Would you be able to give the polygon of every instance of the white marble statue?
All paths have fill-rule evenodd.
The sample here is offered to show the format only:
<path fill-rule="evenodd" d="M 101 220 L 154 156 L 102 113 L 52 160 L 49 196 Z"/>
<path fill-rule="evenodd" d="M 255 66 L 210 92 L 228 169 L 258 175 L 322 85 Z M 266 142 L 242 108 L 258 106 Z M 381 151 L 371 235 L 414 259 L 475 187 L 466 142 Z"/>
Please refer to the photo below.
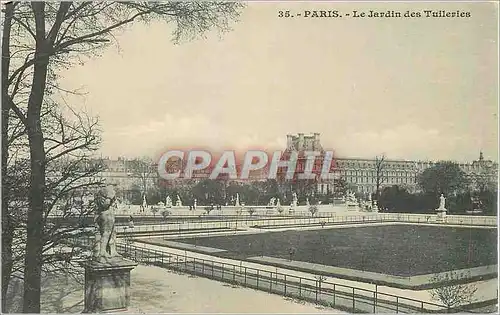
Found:
<path fill-rule="evenodd" d="M 179 195 L 177 195 L 177 199 L 176 204 L 177 207 L 182 207 L 182 203 L 181 199 Z"/>
<path fill-rule="evenodd" d="M 240 206 L 239 193 L 236 194 L 235 206 L 238 207 Z"/>
<path fill-rule="evenodd" d="M 306 205 L 309 206 L 310 205 L 309 198 L 306 198 Z"/>
<path fill-rule="evenodd" d="M 298 200 L 297 199 L 297 194 L 294 192 L 292 195 L 292 201 L 291 205 L 292 207 L 296 207 L 297 205 Z"/>
<path fill-rule="evenodd" d="M 166 202 L 165 204 L 167 208 L 171 208 L 172 206 L 172 200 L 170 196 L 167 196 L 166 198 Z"/>
<path fill-rule="evenodd" d="M 445 205 L 445 201 L 446 199 L 442 193 L 439 199 L 440 199 L 440 202 L 438 210 L 446 210 Z"/>
<path fill-rule="evenodd" d="M 108 186 L 99 190 L 95 197 L 95 222 L 97 231 L 95 239 L 93 255 L 93 260 L 101 261 L 115 257 L 120 257 L 116 250 L 116 240 L 115 217 L 113 205 L 116 201 L 116 194 L 113 186 L 109 185 Z"/>

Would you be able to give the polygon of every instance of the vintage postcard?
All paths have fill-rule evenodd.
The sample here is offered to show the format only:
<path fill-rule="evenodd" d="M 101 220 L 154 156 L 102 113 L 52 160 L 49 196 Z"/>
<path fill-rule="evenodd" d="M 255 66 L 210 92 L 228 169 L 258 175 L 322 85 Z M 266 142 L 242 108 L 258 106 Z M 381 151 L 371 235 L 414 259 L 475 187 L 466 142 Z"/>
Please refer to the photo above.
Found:
<path fill-rule="evenodd" d="M 118 311 L 132 313 L 498 313 L 498 205 L 499 5 L 497 1 L 390 2 L 282 1 L 28 2 L 2 0 L 2 313 L 97 313 Z"/>

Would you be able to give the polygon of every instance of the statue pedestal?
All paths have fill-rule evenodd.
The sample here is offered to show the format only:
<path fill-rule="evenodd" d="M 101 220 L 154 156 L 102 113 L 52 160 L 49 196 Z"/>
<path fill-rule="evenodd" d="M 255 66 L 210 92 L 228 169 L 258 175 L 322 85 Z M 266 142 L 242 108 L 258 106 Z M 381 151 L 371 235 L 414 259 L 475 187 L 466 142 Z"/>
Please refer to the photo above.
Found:
<path fill-rule="evenodd" d="M 447 209 L 443 208 L 439 208 L 437 209 L 436 210 L 437 216 L 437 220 L 440 221 L 444 221 L 446 217 Z"/>
<path fill-rule="evenodd" d="M 85 269 L 85 306 L 84 313 L 96 313 L 127 310 L 129 303 L 130 271 L 138 265 L 121 257 L 115 257 L 103 262 L 95 261 L 88 261 L 82 264 Z"/>

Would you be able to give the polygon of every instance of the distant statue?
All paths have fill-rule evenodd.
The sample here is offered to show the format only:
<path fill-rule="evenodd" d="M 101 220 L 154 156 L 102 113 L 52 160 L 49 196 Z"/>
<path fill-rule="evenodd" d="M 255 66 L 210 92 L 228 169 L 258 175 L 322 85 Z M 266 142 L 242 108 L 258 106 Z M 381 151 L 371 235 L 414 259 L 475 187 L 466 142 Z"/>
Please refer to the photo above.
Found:
<path fill-rule="evenodd" d="M 196 210 L 197 204 L 197 199 L 194 199 L 193 205 L 193 209 Z"/>
<path fill-rule="evenodd" d="M 113 205 L 116 201 L 116 194 L 112 186 L 108 184 L 108 186 L 98 191 L 95 197 L 96 212 L 95 213 L 95 222 L 97 229 L 96 237 L 94 247 L 93 260 L 102 261 L 114 257 L 120 256 L 116 250 L 116 241 L 115 218 L 113 207 Z"/>
<path fill-rule="evenodd" d="M 372 199 L 372 195 L 370 192 L 368 195 L 368 201 L 370 201 L 371 203 Z"/>
<path fill-rule="evenodd" d="M 279 207 L 281 206 L 280 201 L 280 200 L 281 199 L 277 198 L 276 206 Z"/>
<path fill-rule="evenodd" d="M 297 199 L 297 194 L 294 192 L 292 195 L 292 201 L 291 205 L 292 207 L 296 207 L 297 205 L 298 200 Z"/>
<path fill-rule="evenodd" d="M 309 206 L 310 205 L 309 198 L 306 198 L 306 205 Z"/>
<path fill-rule="evenodd" d="M 275 204 L 275 197 L 272 197 L 269 202 L 269 206 L 273 207 Z"/>
<path fill-rule="evenodd" d="M 167 196 L 166 198 L 166 202 L 165 204 L 167 208 L 171 208 L 172 206 L 172 200 L 170 196 Z"/>
<path fill-rule="evenodd" d="M 179 195 L 177 195 L 177 199 L 176 204 L 177 207 L 182 207 L 182 203 L 181 199 Z"/>
<path fill-rule="evenodd" d="M 445 206 L 445 201 L 446 199 L 442 193 L 439 199 L 440 199 L 440 201 L 439 208 L 437 208 L 441 210 L 446 209 Z"/>

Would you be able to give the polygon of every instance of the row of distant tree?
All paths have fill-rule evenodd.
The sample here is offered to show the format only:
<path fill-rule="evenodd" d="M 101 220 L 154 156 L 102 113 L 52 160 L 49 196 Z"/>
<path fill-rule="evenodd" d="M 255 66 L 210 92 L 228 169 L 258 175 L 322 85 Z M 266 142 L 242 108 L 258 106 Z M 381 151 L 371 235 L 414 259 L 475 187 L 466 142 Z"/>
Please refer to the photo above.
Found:
<path fill-rule="evenodd" d="M 438 196 L 434 193 L 417 193 L 413 194 L 408 192 L 405 187 L 393 186 L 383 189 L 378 201 L 379 207 L 388 212 L 409 213 L 434 213 L 438 205 Z M 460 214 L 465 213 L 470 210 L 481 210 L 481 214 L 493 215 L 497 215 L 497 191 L 485 190 L 478 192 L 466 192 L 451 196 L 446 199 L 446 207 L 450 214 Z"/>
<path fill-rule="evenodd" d="M 450 213 L 460 214 L 470 210 L 481 210 L 483 214 L 493 215 L 497 215 L 497 195 L 498 197 L 497 183 L 486 176 L 474 178 L 474 184 L 471 181 L 455 162 L 441 162 L 421 173 L 418 179 L 419 193 L 410 193 L 405 187 L 395 186 L 384 188 L 378 198 L 379 204 L 381 208 L 391 212 L 415 212 L 424 213 L 429 212 L 433 213 L 437 207 L 439 195 L 442 194 L 446 197 L 446 207 Z"/>
<path fill-rule="evenodd" d="M 441 162 L 419 174 L 417 182 L 419 193 L 411 193 L 408 187 L 396 185 L 383 188 L 372 194 L 372 200 L 378 200 L 378 204 L 381 209 L 392 212 L 416 212 L 421 213 L 434 212 L 438 204 L 439 194 L 444 194 L 446 198 L 446 206 L 450 213 L 464 213 L 468 210 L 481 210 L 485 214 L 496 214 L 497 184 L 487 177 L 478 177 L 473 184 L 467 176 L 455 162 Z M 240 195 L 240 201 L 248 205 L 267 205 L 272 197 L 279 198 L 282 204 L 289 204 L 292 200 L 292 193 L 297 192 L 299 204 L 305 204 L 307 198 L 311 204 L 330 203 L 336 198 L 342 197 L 349 191 L 355 191 L 356 187 L 341 178 L 334 181 L 334 189 L 324 194 L 315 193 L 317 181 L 299 181 L 292 183 L 280 183 L 275 180 L 258 181 L 242 183 L 228 181 L 207 179 L 196 183 L 174 186 L 155 185 L 146 189 L 146 198 L 149 204 L 156 204 L 160 202 L 165 202 L 167 196 L 171 197 L 174 203 L 178 194 L 186 205 L 192 204 L 195 198 L 198 205 L 225 204 L 234 204 L 236 194 Z M 128 192 L 127 199 L 133 204 L 142 204 L 147 174 Z M 137 167 L 141 174 L 146 167 Z M 358 198 L 367 197 L 358 192 Z M 376 180 L 383 186 L 383 180 Z"/>
<path fill-rule="evenodd" d="M 146 197 L 148 204 L 156 204 L 159 202 L 164 202 L 169 195 L 174 203 L 178 194 L 186 205 L 192 203 L 196 199 L 198 205 L 203 205 L 218 204 L 222 205 L 229 204 L 234 204 L 236 195 L 239 195 L 240 201 L 248 205 L 267 205 L 272 198 L 279 198 L 281 204 L 289 204 L 292 200 L 292 193 L 298 191 L 298 201 L 305 204 L 307 198 L 311 204 L 331 202 L 334 197 L 341 198 L 350 187 L 343 179 L 335 181 L 334 190 L 325 195 L 320 195 L 315 193 L 316 183 L 298 183 L 282 185 L 275 180 L 258 181 L 241 183 L 206 179 L 195 184 L 170 187 L 159 185 L 147 188 Z M 133 204 L 141 204 L 143 200 L 143 191 L 141 185 L 134 185 L 131 190 L 127 192 L 127 199 Z M 296 187 L 301 184 L 304 187 Z"/>

